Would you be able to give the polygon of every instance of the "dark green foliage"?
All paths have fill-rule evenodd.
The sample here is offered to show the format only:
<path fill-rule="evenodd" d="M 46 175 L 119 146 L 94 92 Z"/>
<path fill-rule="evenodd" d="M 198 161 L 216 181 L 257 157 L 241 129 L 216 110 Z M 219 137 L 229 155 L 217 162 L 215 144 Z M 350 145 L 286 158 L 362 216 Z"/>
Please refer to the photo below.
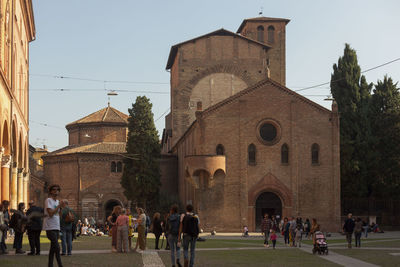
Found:
<path fill-rule="evenodd" d="M 379 194 L 383 196 L 388 193 L 392 195 L 398 194 L 400 171 L 400 94 L 396 84 L 393 84 L 392 79 L 385 76 L 383 81 L 378 81 L 373 92 L 370 110 L 370 115 L 373 133 L 375 140 L 373 148 L 376 160 L 374 171 L 374 186 Z"/>
<path fill-rule="evenodd" d="M 364 136 L 363 127 L 369 127 L 359 121 L 367 122 L 367 118 L 363 118 L 364 114 L 360 111 L 365 109 L 364 105 L 368 105 L 368 101 L 366 95 L 368 95 L 366 91 L 368 87 L 365 83 L 362 92 L 360 88 L 361 71 L 357 61 L 357 56 L 355 51 L 346 43 L 343 57 L 339 58 L 338 64 L 333 65 L 334 72 L 331 77 L 331 92 L 338 105 L 340 116 L 340 141 L 341 175 L 342 195 L 346 196 L 357 195 L 364 195 L 367 190 L 365 183 L 363 183 L 361 175 L 362 164 L 360 156 L 360 145 L 361 140 L 365 140 Z"/>
<path fill-rule="evenodd" d="M 372 84 L 368 84 L 364 76 L 361 76 L 361 70 L 358 64 L 356 52 L 346 43 L 343 57 L 339 58 L 338 64 L 334 64 L 331 79 L 331 92 L 338 105 L 340 116 L 340 136 L 341 180 L 342 197 L 346 198 L 367 197 L 381 197 L 389 193 L 394 196 L 399 187 L 400 167 L 400 96 L 397 88 L 390 78 L 385 77 L 383 81 L 378 81 L 371 96 Z"/>
<path fill-rule="evenodd" d="M 161 150 L 157 131 L 155 127 L 153 115 L 151 110 L 152 105 L 147 97 L 143 96 L 138 96 L 136 101 L 129 110 L 128 127 L 128 138 L 126 148 L 128 155 L 135 155 L 135 159 L 131 158 L 125 158 L 123 175 L 121 179 L 121 184 L 124 189 L 124 193 L 127 198 L 137 205 L 150 208 L 158 204 L 158 196 L 160 185 L 160 175 L 159 162 Z"/>

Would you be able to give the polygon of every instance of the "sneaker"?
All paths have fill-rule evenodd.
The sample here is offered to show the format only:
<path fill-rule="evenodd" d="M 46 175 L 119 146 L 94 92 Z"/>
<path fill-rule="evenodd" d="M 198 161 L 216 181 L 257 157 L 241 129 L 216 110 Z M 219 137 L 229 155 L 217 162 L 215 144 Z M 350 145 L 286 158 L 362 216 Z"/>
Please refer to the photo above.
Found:
<path fill-rule="evenodd" d="M 264 243 L 264 247 L 267 247 L 266 243 L 265 245 Z"/>
<path fill-rule="evenodd" d="M 36 252 L 36 255 L 40 255 L 40 252 Z"/>
<path fill-rule="evenodd" d="M 269 245 L 265 246 L 268 248 L 269 248 Z"/>
<path fill-rule="evenodd" d="M 18 250 L 14 253 L 17 254 L 25 254 L 25 251 L 21 250 Z"/>
<path fill-rule="evenodd" d="M 33 252 L 31 252 L 26 255 L 32 256 L 36 254 Z"/>
<path fill-rule="evenodd" d="M 61 256 L 65 256 L 66 254 L 65 253 L 61 253 Z"/>

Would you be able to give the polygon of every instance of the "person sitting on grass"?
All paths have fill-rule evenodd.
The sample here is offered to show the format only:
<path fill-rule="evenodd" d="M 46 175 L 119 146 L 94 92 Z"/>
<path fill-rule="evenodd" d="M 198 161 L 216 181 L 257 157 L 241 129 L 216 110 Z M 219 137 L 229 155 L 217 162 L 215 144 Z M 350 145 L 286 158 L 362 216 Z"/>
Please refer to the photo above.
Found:
<path fill-rule="evenodd" d="M 247 226 L 245 224 L 243 231 L 243 237 L 248 237 L 249 235 L 249 231 Z"/>

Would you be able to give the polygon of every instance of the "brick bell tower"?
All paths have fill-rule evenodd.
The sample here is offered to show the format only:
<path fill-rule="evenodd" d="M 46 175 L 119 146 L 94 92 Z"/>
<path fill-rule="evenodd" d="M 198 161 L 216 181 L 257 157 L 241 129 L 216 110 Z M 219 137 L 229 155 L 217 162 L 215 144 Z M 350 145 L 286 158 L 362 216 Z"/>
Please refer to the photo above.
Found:
<path fill-rule="evenodd" d="M 269 77 L 285 86 L 286 78 L 286 26 L 291 20 L 280 18 L 258 17 L 244 20 L 237 31 L 238 34 L 268 45 L 273 48 L 268 51 L 267 64 L 270 72 Z"/>

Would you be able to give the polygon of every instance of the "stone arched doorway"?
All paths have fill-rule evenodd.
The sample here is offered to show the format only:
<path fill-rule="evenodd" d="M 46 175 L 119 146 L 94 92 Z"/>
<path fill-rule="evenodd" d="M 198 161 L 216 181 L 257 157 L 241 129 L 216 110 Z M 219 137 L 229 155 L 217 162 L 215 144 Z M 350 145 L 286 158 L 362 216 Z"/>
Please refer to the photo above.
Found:
<path fill-rule="evenodd" d="M 107 201 L 104 206 L 105 211 L 104 216 L 105 214 L 105 218 L 106 220 L 108 216 L 110 216 L 114 207 L 115 206 L 120 205 L 121 207 L 123 206 L 121 202 L 119 200 L 113 199 L 111 199 Z"/>
<path fill-rule="evenodd" d="M 261 221 L 264 215 L 264 214 L 268 214 L 270 216 L 274 215 L 275 216 L 277 215 L 282 216 L 282 202 L 278 195 L 274 193 L 270 192 L 262 192 L 257 198 L 255 208 L 256 210 L 255 215 L 256 229 L 260 229 L 260 227 Z"/>

